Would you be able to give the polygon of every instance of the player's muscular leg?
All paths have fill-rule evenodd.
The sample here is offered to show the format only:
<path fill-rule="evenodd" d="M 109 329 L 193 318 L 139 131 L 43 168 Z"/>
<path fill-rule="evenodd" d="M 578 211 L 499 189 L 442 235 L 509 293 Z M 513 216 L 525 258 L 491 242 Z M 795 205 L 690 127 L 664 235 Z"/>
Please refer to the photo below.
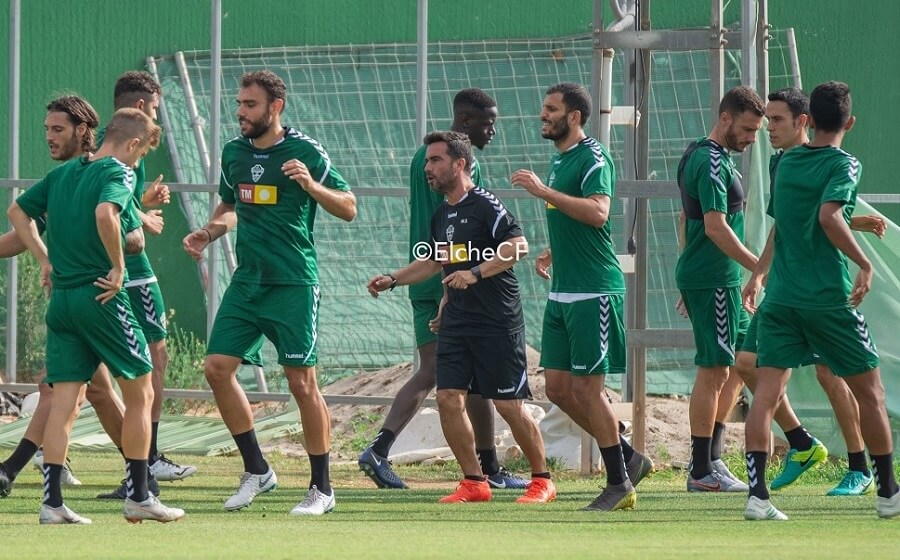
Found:
<path fill-rule="evenodd" d="M 849 452 L 859 452 L 864 450 L 864 443 L 860 429 L 860 415 L 858 403 L 844 380 L 834 375 L 826 365 L 816 364 L 817 379 L 828 397 L 835 414 L 836 418 Z"/>
<path fill-rule="evenodd" d="M 396 394 L 394 400 L 383 424 L 383 428 L 391 431 L 395 434 L 399 434 L 406 426 L 421 406 L 428 394 L 436 386 L 436 342 L 431 342 L 421 346 L 417 349 L 419 360 L 418 367 L 411 377 Z"/>
<path fill-rule="evenodd" d="M 46 374 L 42 373 L 38 381 L 39 399 L 31 419 L 22 438 L 29 440 L 40 447 L 42 442 L 47 421 L 52 405 L 53 389 L 47 384 L 42 382 Z"/>
<path fill-rule="evenodd" d="M 330 444 L 330 415 L 326 404 L 318 388 L 315 367 L 291 367 L 285 366 L 284 370 L 287 378 L 290 390 L 298 403 L 303 430 L 306 450 L 310 455 L 322 455 L 329 452 Z"/>
<path fill-rule="evenodd" d="M 53 405 L 49 414 L 43 439 L 44 457 L 45 464 L 53 464 L 64 465 L 72 426 L 78 415 L 79 409 L 76 404 L 84 396 L 85 386 L 84 382 L 66 382 L 55 384 L 53 400 Z"/>
<path fill-rule="evenodd" d="M 111 378 L 107 367 L 102 363 L 97 369 L 92 377 L 91 383 L 86 389 L 86 398 L 94 408 L 101 424 L 115 446 L 121 449 L 122 445 L 122 430 L 125 407 L 112 385 Z"/>
<path fill-rule="evenodd" d="M 150 418 L 150 407 L 152 403 L 153 393 L 151 375 L 148 373 L 132 380 L 122 378 L 118 379 L 119 386 L 122 392 L 125 408 L 122 430 L 122 448 L 125 457 L 132 459 L 145 458 L 149 455 L 151 425 Z"/>
<path fill-rule="evenodd" d="M 752 404 L 746 420 L 746 442 L 745 447 L 746 451 L 769 451 L 769 438 L 771 422 L 778 403 L 784 393 L 791 370 L 784 370 L 772 368 L 760 368 L 760 373 L 757 383 Z"/>
<path fill-rule="evenodd" d="M 719 394 L 717 405 L 715 421 L 719 423 L 726 423 L 730 416 L 744 383 L 739 375 L 734 375 L 733 369 L 729 367 L 729 375 Z"/>
<path fill-rule="evenodd" d="M 213 393 L 224 422 L 232 435 L 244 433 L 253 429 L 253 418 L 249 403 L 243 390 L 237 380 L 236 373 L 241 362 L 240 358 L 218 354 L 211 354 L 206 357 L 204 368 L 205 377 Z"/>
<path fill-rule="evenodd" d="M 738 375 L 754 396 L 758 378 L 758 371 L 756 366 L 757 354 L 749 352 L 737 352 L 735 364 L 730 370 Z M 789 401 L 787 394 L 784 393 L 774 413 L 774 420 L 782 431 L 790 431 L 800 426 L 801 422 L 796 416 Z"/>
<path fill-rule="evenodd" d="M 689 405 L 689 412 L 691 435 L 698 437 L 712 437 L 713 427 L 717 412 L 718 401 L 720 392 L 728 377 L 728 366 L 704 367 L 700 366 L 698 370 Z"/>
<path fill-rule="evenodd" d="M 581 428 L 596 437 L 592 430 L 590 422 L 577 399 L 573 389 L 573 377 L 570 372 L 561 370 L 545 369 L 545 383 L 547 398 L 573 420 Z"/>
<path fill-rule="evenodd" d="M 151 407 L 151 418 L 152 422 L 158 422 L 160 418 L 164 398 L 163 394 L 165 374 L 169 361 L 166 340 L 162 340 L 148 343 L 148 349 L 150 354 L 153 367 L 152 374 L 152 385 L 154 393 L 153 400 Z"/>
<path fill-rule="evenodd" d="M 474 437 L 471 424 L 465 410 L 466 391 L 454 389 L 442 389 L 437 391 L 437 400 L 440 419 L 443 433 L 465 476 L 482 476 L 482 470 L 475 452 Z"/>
<path fill-rule="evenodd" d="M 862 435 L 871 455 L 883 455 L 892 453 L 892 438 L 885 406 L 885 392 L 881 381 L 879 367 L 864 373 L 843 378 L 851 390 L 861 410 L 867 411 L 860 415 L 860 427 Z"/>
<path fill-rule="evenodd" d="M 542 473 L 547 471 L 543 441 L 540 431 L 535 421 L 528 413 L 523 404 L 523 400 L 495 400 L 494 404 L 500 414 L 509 425 L 515 440 L 519 445 L 530 464 L 533 473 Z"/>
<path fill-rule="evenodd" d="M 611 447 L 619 444 L 618 422 L 611 405 L 606 398 L 604 386 L 605 380 L 605 375 L 590 375 L 588 376 L 572 376 L 572 387 L 580 408 L 588 420 L 590 428 L 589 433 L 593 434 L 601 448 Z"/>

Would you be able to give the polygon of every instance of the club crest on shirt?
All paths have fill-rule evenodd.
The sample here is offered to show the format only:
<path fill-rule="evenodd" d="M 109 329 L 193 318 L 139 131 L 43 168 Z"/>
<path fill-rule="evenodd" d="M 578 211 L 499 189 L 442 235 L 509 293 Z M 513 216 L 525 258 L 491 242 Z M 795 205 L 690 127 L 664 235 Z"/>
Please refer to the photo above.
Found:
<path fill-rule="evenodd" d="M 259 181 L 263 174 L 264 174 L 265 170 L 263 166 L 257 163 L 251 169 L 251 177 L 254 182 Z"/>
<path fill-rule="evenodd" d="M 452 244 L 454 232 L 455 230 L 454 226 L 452 224 L 447 227 L 446 232 L 447 241 Z"/>

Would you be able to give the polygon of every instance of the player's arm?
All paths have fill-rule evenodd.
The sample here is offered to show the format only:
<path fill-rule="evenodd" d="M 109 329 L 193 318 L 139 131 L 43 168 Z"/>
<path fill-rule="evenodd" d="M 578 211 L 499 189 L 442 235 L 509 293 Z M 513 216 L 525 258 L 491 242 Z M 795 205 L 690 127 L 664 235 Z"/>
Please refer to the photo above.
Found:
<path fill-rule="evenodd" d="M 2 237 L 6 238 L 11 233 L 16 236 L 23 249 L 27 249 L 31 252 L 42 267 L 49 267 L 50 265 L 46 247 L 40 237 L 36 222 L 21 208 L 17 202 L 13 202 L 9 208 L 7 213 L 10 224 L 14 227 L 14 232 L 9 232 Z M 9 241 L 4 244 L 11 247 L 16 244 Z M 23 251 L 18 251 L 15 256 Z"/>
<path fill-rule="evenodd" d="M 374 297 L 378 297 L 378 293 L 389 289 L 393 289 L 398 286 L 416 284 L 425 281 L 441 271 L 441 266 L 439 262 L 428 259 L 416 259 L 404 268 L 398 270 L 387 274 L 383 274 L 372 277 L 367 284 L 367 291 Z"/>
<path fill-rule="evenodd" d="M 866 215 L 864 216 L 854 216 L 852 217 L 849 225 L 850 229 L 856 231 L 872 233 L 879 238 L 883 237 L 886 230 L 886 223 L 884 219 L 877 215 Z"/>
<path fill-rule="evenodd" d="M 484 261 L 479 265 L 468 270 L 458 270 L 445 277 L 442 282 L 449 288 L 464 289 L 476 283 L 482 279 L 497 275 L 513 267 L 519 260 L 528 254 L 528 242 L 524 236 L 519 235 L 505 240 L 499 244 L 496 252 L 492 258 Z"/>
<path fill-rule="evenodd" d="M 201 259 L 203 250 L 216 239 L 223 236 L 229 231 L 234 228 L 237 223 L 237 217 L 235 209 L 235 204 L 221 201 L 215 209 L 211 218 L 205 226 L 190 233 L 183 240 L 183 247 L 185 251 L 195 259 Z"/>
<path fill-rule="evenodd" d="M 8 258 L 16 256 L 20 254 L 26 250 L 26 248 L 14 229 L 0 236 L 0 258 Z"/>
<path fill-rule="evenodd" d="M 736 261 L 748 270 L 753 271 L 758 260 L 740 241 L 737 236 L 728 224 L 724 213 L 713 210 L 704 213 L 704 226 L 706 236 L 725 254 Z"/>
<path fill-rule="evenodd" d="M 594 194 L 584 198 L 571 196 L 551 188 L 543 183 L 533 171 L 523 169 L 513 173 L 510 179 L 511 184 L 523 187 L 532 195 L 545 201 L 573 219 L 599 228 L 605 225 L 608 218 L 610 203 L 610 196 Z"/>
<path fill-rule="evenodd" d="M 306 165 L 297 159 L 291 159 L 283 164 L 282 170 L 287 177 L 297 182 L 324 210 L 333 215 L 348 222 L 354 219 L 357 212 L 355 195 L 348 190 L 343 190 L 328 188 L 314 179 Z"/>
<path fill-rule="evenodd" d="M 686 244 L 686 216 L 684 210 L 682 209 L 679 214 L 678 228 L 677 232 L 679 251 L 683 251 Z"/>
<path fill-rule="evenodd" d="M 123 250 L 126 255 L 133 255 L 140 254 L 145 248 L 145 237 L 142 228 L 136 228 L 131 231 L 125 233 L 125 242 Z"/>
<path fill-rule="evenodd" d="M 120 210 L 119 206 L 112 202 L 102 202 L 96 206 L 95 215 L 98 233 L 105 250 L 111 266 L 110 270 L 106 276 L 98 278 L 94 285 L 104 291 L 95 298 L 104 304 L 111 300 L 122 288 L 124 281 L 124 254 L 122 244 Z"/>
<path fill-rule="evenodd" d="M 850 303 L 856 307 L 870 290 L 873 272 L 872 264 L 859 246 L 843 216 L 843 201 L 827 201 L 820 206 L 818 219 L 827 237 L 831 243 L 857 265 L 860 269 L 850 295 Z"/>
<path fill-rule="evenodd" d="M 742 303 L 745 309 L 751 313 L 755 313 L 757 308 L 756 301 L 759 294 L 766 281 L 774 253 L 774 248 L 775 226 L 770 229 L 765 246 L 752 273 L 750 278 L 742 291 Z"/>
<path fill-rule="evenodd" d="M 137 215 L 141 223 L 142 228 L 147 232 L 153 235 L 159 235 L 162 233 L 164 226 L 164 221 L 161 210 L 150 210 L 146 213 L 139 209 L 136 210 Z"/>

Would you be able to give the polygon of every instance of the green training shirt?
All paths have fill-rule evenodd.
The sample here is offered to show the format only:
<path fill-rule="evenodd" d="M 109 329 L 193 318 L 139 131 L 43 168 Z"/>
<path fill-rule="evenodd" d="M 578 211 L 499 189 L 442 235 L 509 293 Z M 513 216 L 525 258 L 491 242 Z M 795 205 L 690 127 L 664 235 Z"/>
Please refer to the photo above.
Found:
<path fill-rule="evenodd" d="M 572 218 L 547 202 L 546 211 L 549 238 L 552 256 L 551 293 L 589 293 L 620 294 L 625 292 L 624 278 L 611 238 L 611 228 L 609 220 L 599 228 Z M 565 151 L 554 155 L 551 161 L 547 186 L 572 197 L 585 198 L 594 195 L 614 196 L 615 176 L 614 164 L 606 148 L 593 138 L 585 138 Z"/>
<path fill-rule="evenodd" d="M 295 129 L 285 127 L 283 139 L 273 146 L 264 149 L 255 147 L 250 139 L 240 136 L 230 141 L 223 147 L 219 193 L 223 202 L 234 205 L 238 218 L 236 249 L 238 265 L 231 281 L 263 285 L 318 285 L 317 255 L 313 233 L 317 203 L 297 182 L 287 177 L 281 169 L 286 160 L 297 159 L 306 165 L 313 179 L 328 188 L 344 191 L 350 190 L 345 180 L 334 167 L 325 149 L 314 139 Z"/>
<path fill-rule="evenodd" d="M 409 199 L 410 210 L 409 233 L 409 262 L 413 262 L 416 258 L 416 244 L 421 244 L 419 251 L 424 251 L 432 243 L 431 223 L 434 213 L 444 200 L 444 196 L 432 190 L 426 179 L 425 170 L 426 145 L 422 145 L 414 156 L 410 165 L 409 186 L 410 190 Z M 443 295 L 443 288 L 440 275 L 436 275 L 423 283 L 410 285 L 408 291 L 410 300 L 440 300 Z M 476 159 L 473 164 L 471 175 L 473 182 L 476 186 L 483 186 L 479 163 Z M 427 260 L 432 256 L 426 252 L 422 252 L 417 255 Z"/>
<path fill-rule="evenodd" d="M 704 217 L 710 210 L 726 214 L 726 222 L 740 241 L 744 242 L 744 194 L 739 175 L 728 151 L 714 141 L 704 137 L 690 144 L 679 163 L 677 179 L 686 220 L 685 227 L 685 244 L 676 266 L 676 283 L 680 290 L 732 287 L 741 285 L 742 273 L 740 264 L 729 257 L 706 235 Z"/>
<path fill-rule="evenodd" d="M 145 166 L 142 158 L 135 168 L 135 182 L 133 194 L 134 202 L 122 217 L 123 229 L 127 232 L 143 226 L 137 211 L 143 211 L 142 198 L 145 188 Z M 125 264 L 129 274 L 130 282 L 156 277 L 146 253 L 143 249 L 140 253 L 132 255 L 125 254 Z M 99 148 L 102 144 L 105 134 L 105 127 L 98 130 L 96 143 Z"/>
<path fill-rule="evenodd" d="M 773 259 L 766 287 L 766 302 L 802 309 L 829 310 L 851 307 L 848 301 L 852 286 L 847 257 L 830 242 L 819 222 L 819 208 L 827 202 L 841 202 L 844 220 L 849 224 L 856 202 L 858 182 L 861 174 L 861 165 L 855 157 L 835 147 L 811 147 L 804 145 L 786 151 L 781 158 L 771 192 L 768 212 L 776 221 Z"/>
<path fill-rule="evenodd" d="M 53 268 L 51 276 L 54 287 L 65 289 L 91 284 L 100 277 L 107 275 L 112 266 L 98 232 L 95 212 L 99 204 L 109 202 L 126 211 L 131 203 L 135 178 L 134 169 L 110 156 L 91 162 L 84 156 L 61 165 L 18 197 L 16 202 L 29 217 L 36 219 L 47 213 L 46 238 L 49 258 Z M 125 230 L 121 232 L 123 247 Z"/>

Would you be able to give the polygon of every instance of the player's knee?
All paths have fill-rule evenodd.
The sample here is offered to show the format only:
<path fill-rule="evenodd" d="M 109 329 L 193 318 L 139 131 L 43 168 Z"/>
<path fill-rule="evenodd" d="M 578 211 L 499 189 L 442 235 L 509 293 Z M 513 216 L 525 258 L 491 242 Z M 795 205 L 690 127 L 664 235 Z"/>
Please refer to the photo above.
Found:
<path fill-rule="evenodd" d="M 204 374 L 207 381 L 211 386 L 216 386 L 230 382 L 231 378 L 236 374 L 236 370 L 231 365 L 224 357 L 211 356 L 207 356 L 205 361 L 204 370 Z"/>
<path fill-rule="evenodd" d="M 437 391 L 436 398 L 440 414 L 461 414 L 465 408 L 465 396 L 462 391 L 441 389 Z"/>
<path fill-rule="evenodd" d="M 314 368 L 297 368 L 289 373 L 286 369 L 286 374 L 288 378 L 288 382 L 291 393 L 299 400 L 317 396 L 319 391 Z"/>

